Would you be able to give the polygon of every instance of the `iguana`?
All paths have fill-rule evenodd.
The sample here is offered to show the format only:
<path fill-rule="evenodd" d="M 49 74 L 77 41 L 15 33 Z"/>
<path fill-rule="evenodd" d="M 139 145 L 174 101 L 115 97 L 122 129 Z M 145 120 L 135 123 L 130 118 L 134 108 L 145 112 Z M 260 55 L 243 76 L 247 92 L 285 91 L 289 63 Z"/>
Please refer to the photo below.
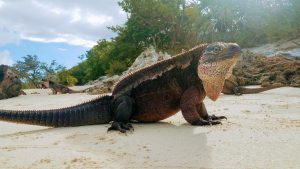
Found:
<path fill-rule="evenodd" d="M 42 110 L 34 111 L 30 110 L 24 111 L 0 110 L 0 119 L 9 121 L 47 126 L 61 127 L 64 126 L 78 126 L 83 125 L 112 123 L 108 130 L 116 130 L 122 132 L 134 129 L 130 123 L 131 121 L 143 122 L 156 122 L 167 118 L 175 114 L 181 110 L 186 121 L 192 125 L 212 125 L 221 124 L 220 120 L 227 117 L 222 116 L 208 115 L 207 111 L 203 102 L 206 95 L 213 101 L 217 100 L 223 88 L 224 82 L 231 74 L 233 68 L 241 54 L 241 49 L 236 43 L 228 43 L 218 42 L 207 45 L 203 44 L 195 47 L 185 52 L 166 60 L 164 60 L 136 71 L 124 77 L 115 85 L 111 95 L 102 96 L 96 99 L 78 105 L 60 109 L 50 110 Z"/>
<path fill-rule="evenodd" d="M 279 85 L 275 86 L 261 87 L 257 88 L 246 88 L 238 85 L 236 82 L 226 79 L 224 85 L 222 92 L 223 94 L 232 95 L 239 95 L 237 96 L 244 94 L 254 94 L 262 92 L 273 89 L 281 87 L 284 87 Z"/>
<path fill-rule="evenodd" d="M 65 86 L 61 84 L 55 83 L 54 81 L 46 79 L 42 79 L 41 87 L 44 89 L 46 89 L 50 88 L 52 90 L 53 94 L 62 93 L 60 94 L 73 93 L 81 93 L 84 91 L 75 91 L 66 86 Z"/>

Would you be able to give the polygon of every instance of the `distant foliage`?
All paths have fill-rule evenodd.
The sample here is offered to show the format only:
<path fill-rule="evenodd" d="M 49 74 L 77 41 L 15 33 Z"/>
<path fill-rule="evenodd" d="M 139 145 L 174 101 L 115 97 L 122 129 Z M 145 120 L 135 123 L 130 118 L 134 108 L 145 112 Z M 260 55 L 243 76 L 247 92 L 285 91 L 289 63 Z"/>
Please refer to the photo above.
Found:
<path fill-rule="evenodd" d="M 57 78 L 56 73 L 61 70 L 65 68 L 64 67 L 60 65 L 54 60 L 49 64 L 45 63 L 39 61 L 38 56 L 34 55 L 28 55 L 24 57 L 23 56 L 22 60 L 18 60 L 12 67 L 12 69 L 19 77 L 22 80 L 23 84 L 22 83 L 23 88 L 39 88 L 39 86 L 41 79 L 43 79 L 47 78 L 51 80 L 57 81 Z"/>
<path fill-rule="evenodd" d="M 120 74 L 126 70 L 127 68 L 125 64 L 121 62 L 116 60 L 117 61 L 112 61 L 114 62 L 110 63 L 109 69 L 105 72 L 110 76 L 111 76 L 115 74 Z"/>
<path fill-rule="evenodd" d="M 78 82 L 78 81 L 75 77 L 71 75 L 69 71 L 65 70 L 61 70 L 63 71 L 58 72 L 57 77 L 59 80 L 58 82 L 61 84 L 65 85 L 72 86 L 76 85 Z"/>
<path fill-rule="evenodd" d="M 277 41 L 283 39 L 295 38 L 300 37 L 300 0 L 189 0 L 123 0 L 118 3 L 128 15 L 128 21 L 122 26 L 113 26 L 109 28 L 118 35 L 110 41 L 104 40 L 99 40 L 97 45 L 87 52 L 84 61 L 68 71 L 73 76 L 77 78 L 79 84 L 83 84 L 106 74 L 112 75 L 117 74 L 124 70 L 132 64 L 137 56 L 148 46 L 152 45 L 158 50 L 166 51 L 171 54 L 175 54 L 182 51 L 182 49 L 188 49 L 200 43 L 206 43 L 218 41 L 233 42 L 237 42 L 243 47 L 250 47 L 269 42 Z"/>

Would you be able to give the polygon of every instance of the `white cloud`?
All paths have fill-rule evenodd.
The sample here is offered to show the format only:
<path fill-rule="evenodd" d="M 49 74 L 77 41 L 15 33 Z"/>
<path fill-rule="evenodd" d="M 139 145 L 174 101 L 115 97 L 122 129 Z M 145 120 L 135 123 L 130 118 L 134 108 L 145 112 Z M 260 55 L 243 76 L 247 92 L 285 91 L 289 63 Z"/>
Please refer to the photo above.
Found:
<path fill-rule="evenodd" d="M 71 14 L 71 18 L 72 18 L 70 22 L 73 23 L 81 20 L 80 9 L 78 8 L 74 10 L 73 10 Z"/>
<path fill-rule="evenodd" d="M 5 50 L 5 51 L 0 52 L 0 66 L 2 64 L 11 66 L 13 63 L 12 58 L 11 60 L 9 51 Z"/>
<path fill-rule="evenodd" d="M 58 48 L 59 51 L 64 52 L 68 50 L 64 48 Z"/>
<path fill-rule="evenodd" d="M 117 4 L 117 0 L 91 0 L 87 1 L 77 0 L 63 0 L 65 1 L 57 0 L 16 0 L 4 1 L 0 0 L 0 34 L 1 44 L 17 42 L 19 38 L 33 41 L 44 42 L 62 42 L 74 45 L 79 45 L 89 47 L 95 44 L 100 39 L 104 38 L 109 39 L 115 35 L 114 33 L 107 29 L 108 26 L 121 25 L 126 21 L 126 15 Z M 7 31 L 1 31 L 1 27 L 7 29 Z M 5 37 L 3 42 L 2 37 Z"/>
<path fill-rule="evenodd" d="M 13 31 L 14 30 L 9 30 L 9 29 L 5 27 L 1 27 L 1 24 L 0 27 L 0 46 L 3 45 L 4 45 L 8 43 L 18 43 L 20 38 L 19 34 Z"/>
<path fill-rule="evenodd" d="M 4 2 L 1 0 L 0 1 L 0 9 L 3 5 L 4 7 Z"/>
<path fill-rule="evenodd" d="M 26 39 L 31 41 L 40 42 L 48 43 L 52 42 L 61 43 L 67 43 L 73 45 L 84 46 L 88 48 L 94 47 L 93 46 L 97 43 L 94 41 L 86 40 L 79 37 L 74 36 L 70 35 L 59 35 L 59 37 L 53 38 L 48 38 L 30 37 L 22 36 L 22 39 Z"/>
<path fill-rule="evenodd" d="M 107 16 L 103 15 L 97 16 L 98 15 L 89 14 L 87 17 L 87 22 L 94 26 L 103 24 L 113 19 L 112 18 L 112 17 Z"/>

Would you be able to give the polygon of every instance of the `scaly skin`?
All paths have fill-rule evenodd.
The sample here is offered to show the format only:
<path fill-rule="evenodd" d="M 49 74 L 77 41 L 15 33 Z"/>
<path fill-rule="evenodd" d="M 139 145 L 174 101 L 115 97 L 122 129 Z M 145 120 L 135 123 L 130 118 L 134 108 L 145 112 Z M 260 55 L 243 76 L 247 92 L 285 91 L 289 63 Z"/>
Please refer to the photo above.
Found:
<path fill-rule="evenodd" d="M 124 132 L 130 126 L 126 126 L 130 120 L 135 120 L 141 122 L 154 122 L 165 119 L 175 114 L 181 109 L 185 119 L 192 125 L 211 125 L 220 124 L 219 119 L 225 118 L 224 116 L 218 117 L 208 115 L 203 100 L 207 94 L 212 100 L 216 100 L 222 91 L 225 79 L 231 75 L 233 66 L 234 66 L 241 52 L 240 48 L 235 44 L 216 43 L 211 45 L 204 45 L 196 47 L 189 51 L 168 60 L 163 61 L 136 72 L 122 79 L 115 87 L 113 91 L 114 100 L 115 104 L 113 104 L 114 110 L 114 122 L 112 126 L 109 130 L 117 130 Z"/>
<path fill-rule="evenodd" d="M 37 110 L 39 111 L 33 110 L 22 111 L 6 110 L 0 110 L 0 119 L 4 121 L 28 124 L 38 125 L 45 126 L 60 127 L 77 126 L 95 124 L 100 124 L 109 123 L 112 119 L 112 117 L 109 105 L 112 97 L 110 96 L 102 96 L 98 98 L 78 105 L 60 109 L 46 110 Z"/>
<path fill-rule="evenodd" d="M 231 75 L 232 69 L 241 53 L 240 47 L 236 44 L 219 42 L 208 45 L 206 44 L 197 46 L 170 59 L 159 62 L 132 73 L 120 80 L 115 86 L 111 96 L 105 96 L 89 102 L 68 108 L 58 110 L 44 111 L 13 111 L 0 110 L 0 118 L 9 121 L 14 121 L 42 125 L 48 124 L 47 122 L 53 120 L 49 124 L 54 126 L 71 126 L 93 124 L 101 124 L 113 121 L 112 125 L 108 130 L 116 130 L 122 132 L 134 129 L 130 123 L 133 120 L 140 122 L 154 122 L 165 119 L 175 114 L 181 110 L 185 119 L 192 125 L 213 125 L 222 123 L 218 120 L 226 118 L 223 116 L 218 117 L 208 114 L 203 101 L 206 96 L 215 101 L 219 96 L 222 90 L 225 79 Z M 72 118 L 76 118 L 76 123 L 71 121 L 70 114 Z M 21 118 L 18 117 L 21 113 Z"/>

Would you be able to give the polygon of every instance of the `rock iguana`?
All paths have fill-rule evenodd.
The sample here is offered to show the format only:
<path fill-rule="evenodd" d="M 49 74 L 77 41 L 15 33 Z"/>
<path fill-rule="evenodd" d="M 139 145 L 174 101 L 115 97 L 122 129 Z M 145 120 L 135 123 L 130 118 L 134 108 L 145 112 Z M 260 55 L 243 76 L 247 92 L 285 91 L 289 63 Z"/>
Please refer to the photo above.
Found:
<path fill-rule="evenodd" d="M 226 79 L 224 85 L 222 92 L 223 94 L 232 95 L 239 95 L 237 96 L 244 94 L 254 94 L 262 92 L 273 89 L 281 87 L 284 87 L 279 85 L 275 86 L 261 87 L 257 88 L 246 88 L 238 85 L 236 82 Z"/>
<path fill-rule="evenodd" d="M 62 93 L 60 94 L 73 93 L 81 93 L 84 91 L 75 91 L 66 86 L 65 86 L 61 84 L 56 83 L 53 81 L 45 79 L 43 79 L 41 85 L 41 86 L 43 89 L 47 89 L 50 88 L 52 90 L 53 94 Z"/>
<path fill-rule="evenodd" d="M 207 111 L 203 102 L 206 95 L 214 101 L 218 98 L 223 88 L 224 82 L 231 74 L 233 68 L 241 54 L 241 49 L 236 43 L 228 43 L 219 42 L 206 45 L 208 44 L 202 44 L 169 59 L 161 61 L 152 65 L 148 66 L 128 75 L 120 80 L 115 86 L 112 95 L 102 96 L 96 99 L 78 105 L 60 109 L 35 111 L 31 110 L 23 111 L 0 110 L 0 120 L 39 125 L 59 127 L 66 126 L 76 126 L 94 124 L 103 124 L 112 122 L 111 127 L 107 130 L 116 130 L 122 132 L 133 129 L 130 121 L 145 122 L 156 122 L 167 118 L 175 114 L 181 110 L 186 121 L 192 125 L 212 125 L 221 124 L 220 120 L 227 117 L 222 116 L 208 115 Z"/>

